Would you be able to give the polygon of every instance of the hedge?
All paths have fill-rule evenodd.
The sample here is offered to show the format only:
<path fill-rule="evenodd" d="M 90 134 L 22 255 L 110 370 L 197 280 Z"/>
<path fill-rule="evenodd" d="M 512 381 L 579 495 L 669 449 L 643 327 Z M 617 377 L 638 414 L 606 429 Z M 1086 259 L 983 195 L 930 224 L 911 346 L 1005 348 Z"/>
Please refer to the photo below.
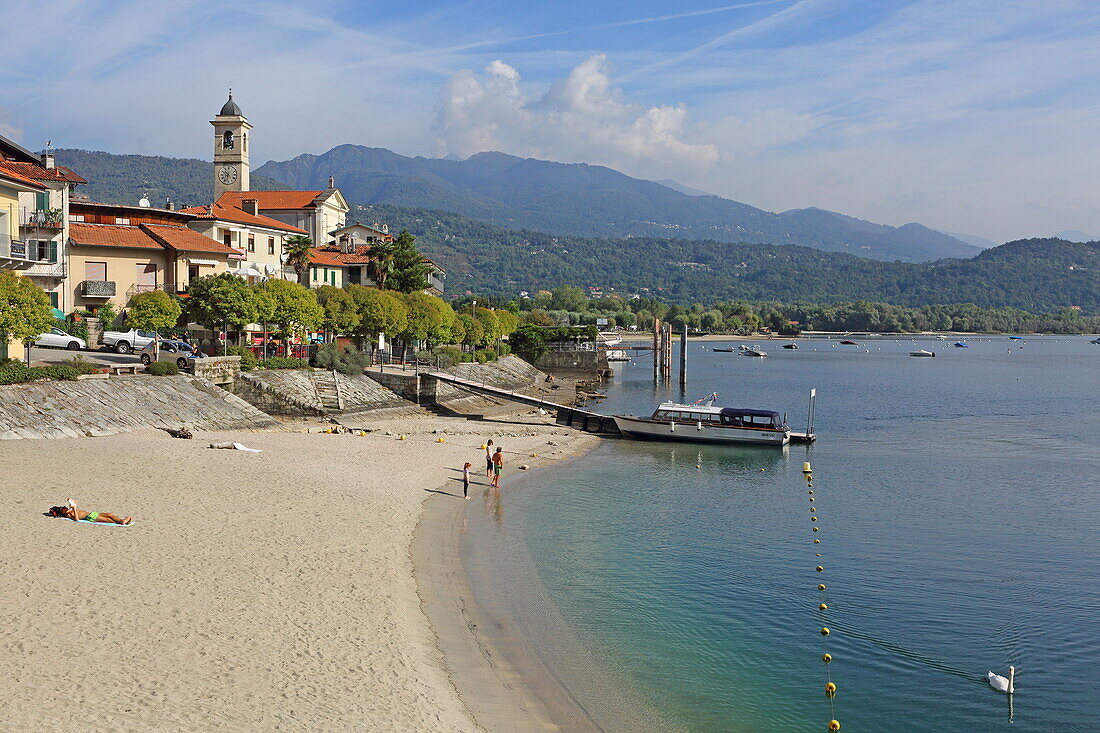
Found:
<path fill-rule="evenodd" d="M 26 367 L 22 362 L 15 360 L 9 360 L 0 364 L 0 385 L 24 383 L 50 379 L 71 381 L 77 379 L 78 373 L 72 366 Z"/>
<path fill-rule="evenodd" d="M 258 360 L 255 354 L 252 350 L 242 346 L 230 345 L 225 348 L 225 354 L 231 356 L 240 356 L 240 367 L 242 371 L 250 371 L 255 369 L 258 364 Z"/>
<path fill-rule="evenodd" d="M 156 376 L 167 376 L 176 375 L 180 372 L 178 366 L 172 362 L 155 362 L 150 364 L 146 368 L 146 372 Z"/>
<path fill-rule="evenodd" d="M 262 369 L 274 370 L 285 369 L 310 369 L 309 360 L 286 357 L 271 357 L 271 358 L 260 360 L 257 366 Z"/>

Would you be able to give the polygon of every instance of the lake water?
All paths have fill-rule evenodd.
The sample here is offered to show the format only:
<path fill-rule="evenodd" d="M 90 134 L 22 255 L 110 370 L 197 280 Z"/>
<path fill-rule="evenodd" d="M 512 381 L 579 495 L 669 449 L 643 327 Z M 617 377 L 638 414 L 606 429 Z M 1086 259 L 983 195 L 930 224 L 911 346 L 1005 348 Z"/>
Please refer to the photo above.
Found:
<path fill-rule="evenodd" d="M 947 731 L 1093 731 L 1100 728 L 1100 389 L 1100 347 L 1082 338 L 1029 337 L 1023 342 L 971 339 L 967 350 L 942 342 L 866 340 L 857 348 L 811 339 L 792 352 L 765 341 L 766 360 L 710 351 L 715 343 L 690 342 L 690 388 L 655 388 L 647 356 L 621 367 L 599 412 L 648 414 L 664 398 L 693 400 L 716 389 L 720 404 L 787 411 L 794 429 L 804 429 L 808 390 L 817 387 L 816 445 L 775 449 L 607 440 L 581 460 L 524 479 L 470 504 L 462 552 L 479 604 L 507 632 L 524 640 L 525 657 L 567 690 L 592 726 L 610 730 L 721 731 L 823 731 L 834 716 L 846 731 L 924 730 Z M 987 669 L 1005 675 L 1016 664 L 1016 692 L 1011 702 L 984 682 Z M 819 533 L 811 533 L 809 499 L 800 467 L 812 461 Z M 831 666 L 823 664 L 821 626 L 828 625 Z M 936 359 L 913 359 L 906 354 L 919 346 L 938 351 Z M 832 701 L 823 694 L 828 672 L 839 691 Z M 820 582 L 827 583 L 827 612 L 818 611 Z"/>

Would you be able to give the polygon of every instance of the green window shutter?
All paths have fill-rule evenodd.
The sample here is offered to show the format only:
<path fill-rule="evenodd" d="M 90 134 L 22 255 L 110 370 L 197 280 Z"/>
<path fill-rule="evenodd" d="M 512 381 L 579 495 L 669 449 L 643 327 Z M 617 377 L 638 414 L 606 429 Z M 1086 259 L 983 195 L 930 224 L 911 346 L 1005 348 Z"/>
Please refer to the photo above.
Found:
<path fill-rule="evenodd" d="M 36 192 L 36 208 L 39 210 L 45 210 L 50 208 L 49 196 L 49 192 Z"/>
<path fill-rule="evenodd" d="M 51 239 L 48 243 L 48 256 L 47 258 L 49 262 L 55 263 L 58 261 L 57 242 Z"/>
<path fill-rule="evenodd" d="M 318 271 L 316 267 L 315 266 L 312 270 L 312 278 L 315 283 L 318 279 Z"/>

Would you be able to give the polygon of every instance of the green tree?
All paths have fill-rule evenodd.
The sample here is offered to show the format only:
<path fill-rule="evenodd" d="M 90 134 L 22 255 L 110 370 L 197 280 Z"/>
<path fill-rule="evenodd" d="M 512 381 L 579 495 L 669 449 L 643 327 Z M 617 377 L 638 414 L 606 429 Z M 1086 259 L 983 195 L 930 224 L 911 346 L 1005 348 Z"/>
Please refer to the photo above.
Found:
<path fill-rule="evenodd" d="M 415 238 L 406 230 L 402 230 L 393 243 L 392 258 L 393 270 L 388 281 L 389 287 L 395 290 L 406 293 L 413 293 L 423 291 L 427 286 L 427 278 L 430 268 L 415 245 Z"/>
<path fill-rule="evenodd" d="M 408 308 L 400 294 L 352 284 L 346 287 L 349 295 L 355 304 L 360 320 L 358 332 L 361 337 L 372 341 L 379 334 L 385 334 L 392 339 L 405 330 L 408 320 Z"/>
<path fill-rule="evenodd" d="M 570 285 L 563 285 L 552 290 L 551 308 L 556 309 L 572 311 L 578 311 L 583 309 L 585 302 L 585 296 L 584 292 L 581 288 Z"/>
<path fill-rule="evenodd" d="M 165 292 L 157 290 L 137 294 L 132 298 L 125 322 L 129 328 L 151 331 L 167 331 L 175 327 L 182 313 L 178 300 Z"/>
<path fill-rule="evenodd" d="M 262 284 L 260 288 L 272 301 L 271 315 L 270 320 L 279 325 L 278 331 L 282 336 L 287 337 L 320 327 L 324 317 L 323 310 L 310 290 L 300 284 L 284 280 L 272 279 Z"/>
<path fill-rule="evenodd" d="M 389 242 L 379 242 L 371 245 L 370 250 L 371 259 L 366 265 L 366 273 L 370 279 L 374 281 L 380 291 L 387 289 L 389 278 L 394 271 L 394 244 Z"/>
<path fill-rule="evenodd" d="M 262 321 L 257 310 L 255 291 L 243 278 L 229 273 L 222 273 L 198 278 L 191 281 L 187 306 L 187 312 L 190 320 L 214 331 L 220 330 L 225 325 L 239 331 L 246 324 Z"/>
<path fill-rule="evenodd" d="M 443 316 L 431 300 L 439 300 L 420 292 L 405 293 L 403 299 L 408 309 L 408 318 L 406 328 L 398 335 L 407 342 L 420 342 L 428 340 L 430 336 L 438 332 L 437 329 L 443 324 Z"/>
<path fill-rule="evenodd" d="M 324 285 L 315 290 L 315 296 L 323 311 L 323 317 L 322 326 L 327 333 L 334 336 L 351 332 L 360 324 L 360 317 L 356 303 L 346 290 L 329 285 Z"/>
<path fill-rule="evenodd" d="M 313 242 L 307 235 L 292 235 L 285 238 L 283 242 L 283 252 L 286 256 L 286 263 L 293 268 L 297 276 L 297 282 L 304 286 L 308 285 L 308 274 L 310 265 Z"/>
<path fill-rule="evenodd" d="M 50 300 L 47 294 L 31 280 L 7 270 L 0 270 L 0 340 L 6 342 L 12 340 L 25 342 L 35 338 L 41 333 L 49 331 L 55 321 Z"/>
<path fill-rule="evenodd" d="M 457 314 L 456 318 L 458 322 L 462 327 L 463 333 L 460 343 L 471 348 L 476 348 L 482 341 L 484 337 L 484 330 L 480 322 L 471 314 L 467 312 Z"/>

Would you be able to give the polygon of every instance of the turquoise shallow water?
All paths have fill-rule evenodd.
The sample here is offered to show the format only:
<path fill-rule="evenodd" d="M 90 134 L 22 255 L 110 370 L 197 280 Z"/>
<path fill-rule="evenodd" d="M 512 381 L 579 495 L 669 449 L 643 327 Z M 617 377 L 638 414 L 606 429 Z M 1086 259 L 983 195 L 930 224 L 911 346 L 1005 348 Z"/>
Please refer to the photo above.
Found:
<path fill-rule="evenodd" d="M 499 499 L 488 496 L 469 507 L 463 553 L 476 596 L 488 613 L 530 645 L 529 653 L 588 710 L 595 725 L 608 730 L 729 731 L 822 730 L 834 715 L 847 731 L 918 730 L 957 731 L 1043 730 L 1088 731 L 1100 728 L 1100 552 L 1096 543 L 1100 488 L 1100 348 L 1082 339 L 1027 338 L 1022 349 L 1004 339 L 972 341 L 969 350 L 920 343 L 941 353 L 934 359 L 909 358 L 913 343 L 869 340 L 859 349 L 812 340 L 793 353 L 770 346 L 768 360 L 715 353 L 692 342 L 689 400 L 716 389 L 723 404 L 786 410 L 795 429 L 803 427 L 808 388 L 818 387 L 817 445 L 780 449 L 607 441 L 585 458 L 507 486 Z M 648 413 L 662 398 L 681 398 L 677 387 L 654 389 L 648 360 L 623 366 L 600 411 Z M 1006 674 L 1010 663 L 1018 667 L 1013 705 L 983 682 L 987 669 Z M 831 703 L 824 696 L 821 625 L 830 626 L 831 674 L 840 691 Z M 801 461 L 813 461 L 819 533 L 812 534 Z M 818 612 L 817 582 L 828 583 L 828 612 Z"/>

